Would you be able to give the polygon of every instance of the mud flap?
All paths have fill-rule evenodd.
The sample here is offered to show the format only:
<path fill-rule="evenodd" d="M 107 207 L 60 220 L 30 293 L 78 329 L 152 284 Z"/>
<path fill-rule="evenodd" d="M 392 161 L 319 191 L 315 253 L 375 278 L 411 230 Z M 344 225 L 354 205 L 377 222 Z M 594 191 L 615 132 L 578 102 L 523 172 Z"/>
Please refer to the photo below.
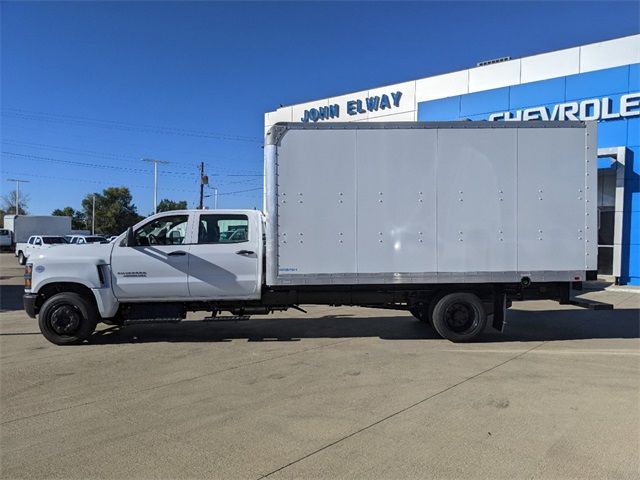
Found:
<path fill-rule="evenodd" d="M 493 296 L 493 320 L 492 324 L 493 328 L 503 333 L 505 323 L 506 315 L 507 303 L 506 294 L 502 291 L 496 291 Z"/>

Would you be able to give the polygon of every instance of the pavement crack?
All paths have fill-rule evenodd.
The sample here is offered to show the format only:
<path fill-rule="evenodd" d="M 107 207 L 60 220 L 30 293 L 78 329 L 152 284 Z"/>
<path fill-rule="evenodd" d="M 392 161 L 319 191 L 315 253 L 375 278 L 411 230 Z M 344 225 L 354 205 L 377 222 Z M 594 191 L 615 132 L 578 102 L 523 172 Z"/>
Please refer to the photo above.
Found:
<path fill-rule="evenodd" d="M 266 478 L 308 458 L 336 445 L 369 429 L 401 414 L 438 396 L 474 379 L 479 377 L 521 357 L 549 342 L 545 341 L 520 353 L 504 361 L 464 379 L 435 393 L 384 417 L 353 432 L 340 438 L 317 449 L 265 474 L 261 474 L 257 480 Z"/>

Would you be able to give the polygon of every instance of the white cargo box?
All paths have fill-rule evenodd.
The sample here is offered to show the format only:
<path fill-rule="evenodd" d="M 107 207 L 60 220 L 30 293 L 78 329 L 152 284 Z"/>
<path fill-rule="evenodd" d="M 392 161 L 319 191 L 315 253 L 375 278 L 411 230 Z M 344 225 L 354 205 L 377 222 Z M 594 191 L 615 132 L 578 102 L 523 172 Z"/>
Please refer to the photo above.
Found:
<path fill-rule="evenodd" d="M 518 282 L 525 276 L 535 282 L 585 280 L 585 271 L 597 270 L 597 160 L 595 124 L 582 122 L 407 122 L 387 123 L 278 124 L 268 131 L 265 149 L 265 207 L 267 219 L 267 285 L 306 285 L 403 283 Z"/>

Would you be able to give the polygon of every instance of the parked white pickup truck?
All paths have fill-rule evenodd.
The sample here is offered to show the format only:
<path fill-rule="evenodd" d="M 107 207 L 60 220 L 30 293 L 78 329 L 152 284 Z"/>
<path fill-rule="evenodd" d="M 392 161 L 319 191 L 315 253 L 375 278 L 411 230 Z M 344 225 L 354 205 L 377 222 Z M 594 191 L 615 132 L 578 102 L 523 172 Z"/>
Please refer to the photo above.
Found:
<path fill-rule="evenodd" d="M 34 235 L 29 237 L 28 241 L 24 243 L 17 243 L 16 245 L 15 254 L 18 259 L 20 265 L 25 265 L 26 261 L 34 252 L 50 248 L 59 245 L 66 245 L 67 242 L 63 236 L 43 235 Z"/>
<path fill-rule="evenodd" d="M 278 124 L 268 132 L 265 147 L 265 210 L 185 210 L 159 213 L 142 221 L 110 243 L 50 249 L 29 258 L 25 273 L 24 310 L 38 321 L 43 336 L 55 344 L 77 343 L 88 338 L 100 321 L 110 324 L 179 321 L 190 311 L 206 311 L 210 319 L 225 311 L 238 318 L 296 308 L 301 304 L 350 305 L 410 311 L 418 320 L 431 324 L 439 335 L 456 342 L 469 341 L 480 335 L 488 324 L 501 331 L 508 306 L 515 300 L 549 299 L 572 304 L 571 290 L 597 274 L 596 125 L 582 122 L 469 122 L 413 123 L 384 123 Z"/>

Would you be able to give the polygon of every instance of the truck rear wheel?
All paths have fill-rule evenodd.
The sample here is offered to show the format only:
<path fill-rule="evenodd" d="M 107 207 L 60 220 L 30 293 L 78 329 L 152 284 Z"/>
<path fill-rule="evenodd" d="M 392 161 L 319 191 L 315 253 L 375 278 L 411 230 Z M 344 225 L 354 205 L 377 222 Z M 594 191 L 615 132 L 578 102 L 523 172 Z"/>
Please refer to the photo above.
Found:
<path fill-rule="evenodd" d="M 436 304 L 433 311 L 432 322 L 435 329 L 442 337 L 453 342 L 467 342 L 472 340 L 482 333 L 486 325 L 487 318 L 485 310 L 481 301 L 475 294 L 459 292 L 460 293 L 453 293 L 443 296 Z"/>
<path fill-rule="evenodd" d="M 57 345 L 64 345 L 77 344 L 89 338 L 94 331 L 97 323 L 98 317 L 97 309 L 93 303 L 77 293 L 69 292 L 64 292 L 55 295 L 46 300 L 40 310 L 38 317 L 40 330 L 47 340 Z"/>

